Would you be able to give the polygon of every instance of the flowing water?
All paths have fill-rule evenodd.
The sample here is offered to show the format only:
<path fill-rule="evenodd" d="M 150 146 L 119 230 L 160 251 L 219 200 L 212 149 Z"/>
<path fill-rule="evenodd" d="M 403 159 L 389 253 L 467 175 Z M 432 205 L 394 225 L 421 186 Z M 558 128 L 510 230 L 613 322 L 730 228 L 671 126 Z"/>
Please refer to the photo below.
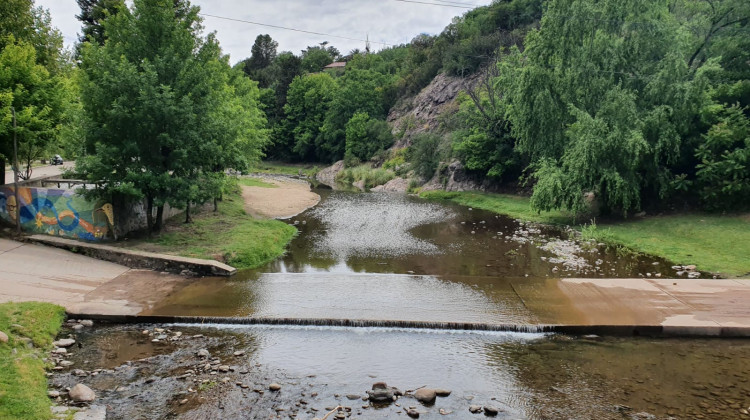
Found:
<path fill-rule="evenodd" d="M 750 345 L 744 340 L 710 340 L 574 337 L 534 333 L 284 325 L 209 325 L 103 326 L 76 334 L 80 346 L 68 358 L 108 406 L 110 418 L 322 418 L 331 407 L 345 405 L 344 418 L 406 418 L 406 408 L 414 406 L 423 418 L 481 418 L 485 415 L 469 413 L 469 405 L 493 405 L 501 410 L 498 418 L 558 419 L 749 418 L 750 401 Z M 300 230 L 287 255 L 261 269 L 244 271 L 232 278 L 195 279 L 144 314 L 389 321 L 398 326 L 406 322 L 449 323 L 532 324 L 549 320 L 541 309 L 519 299 L 519 290 L 547 286 L 562 277 L 681 277 L 669 262 L 619 253 L 600 244 L 573 241 L 565 231 L 523 223 L 482 211 L 389 194 L 361 194 L 322 190 L 322 204 L 288 221 Z M 374 405 L 360 398 L 378 380 L 407 392 L 394 404 Z M 451 389 L 451 395 L 424 406 L 408 392 L 424 386 Z M 83 379 L 67 369 L 51 378 L 53 388 L 69 387 Z M 283 386 L 279 393 L 267 390 L 272 381 Z M 201 348 L 210 351 L 210 358 L 196 356 Z"/>

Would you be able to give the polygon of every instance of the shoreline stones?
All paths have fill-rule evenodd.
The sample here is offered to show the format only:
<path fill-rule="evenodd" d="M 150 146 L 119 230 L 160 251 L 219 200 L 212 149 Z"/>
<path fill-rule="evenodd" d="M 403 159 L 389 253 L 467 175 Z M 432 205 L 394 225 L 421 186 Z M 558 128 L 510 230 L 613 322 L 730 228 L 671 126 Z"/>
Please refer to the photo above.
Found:
<path fill-rule="evenodd" d="M 420 388 L 413 393 L 414 397 L 419 401 L 424 404 L 431 404 L 435 402 L 437 394 L 435 389 L 427 388 Z"/>
<path fill-rule="evenodd" d="M 76 402 L 93 402 L 96 397 L 94 391 L 84 384 L 79 383 L 69 390 L 69 395 L 72 400 Z"/>
<path fill-rule="evenodd" d="M 9 336 L 5 333 L 2 331 L 0 331 L 0 343 L 8 343 L 9 339 Z"/>
<path fill-rule="evenodd" d="M 281 387 L 281 385 L 277 383 L 271 383 L 269 386 L 269 390 L 276 392 L 276 391 L 280 391 Z"/>
<path fill-rule="evenodd" d="M 367 392 L 370 401 L 374 403 L 390 403 L 394 400 L 395 396 L 393 390 L 389 388 L 385 382 L 377 382 L 372 385 L 372 390 Z"/>
<path fill-rule="evenodd" d="M 77 342 L 73 339 L 67 338 L 63 339 L 61 339 L 53 342 L 52 344 L 57 347 L 66 348 L 71 346 Z"/>

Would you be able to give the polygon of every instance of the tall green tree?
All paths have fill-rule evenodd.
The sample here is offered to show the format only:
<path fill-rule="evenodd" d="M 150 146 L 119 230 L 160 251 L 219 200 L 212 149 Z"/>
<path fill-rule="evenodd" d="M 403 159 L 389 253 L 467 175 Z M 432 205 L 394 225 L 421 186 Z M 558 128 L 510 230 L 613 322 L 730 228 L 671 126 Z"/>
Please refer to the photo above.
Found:
<path fill-rule="evenodd" d="M 160 0 L 134 0 L 132 9 L 123 9 L 103 22 L 106 44 L 85 44 L 82 55 L 84 75 L 82 86 L 84 110 L 88 119 L 86 138 L 95 148 L 95 154 L 79 161 L 79 169 L 92 181 L 101 183 L 102 187 L 88 193 L 98 195 L 122 194 L 146 199 L 148 231 L 161 229 L 164 204 L 181 207 L 191 202 L 201 202 L 219 193 L 226 167 L 242 168 L 243 163 L 258 156 L 266 138 L 264 115 L 257 109 L 258 87 L 231 70 L 213 34 L 202 38 L 199 10 L 186 1 Z"/>
<path fill-rule="evenodd" d="M 81 10 L 80 14 L 75 17 L 82 22 L 82 32 L 79 39 L 79 43 L 92 42 L 103 46 L 105 40 L 103 22 L 106 18 L 115 14 L 126 6 L 124 0 L 76 0 L 78 5 Z"/>
<path fill-rule="evenodd" d="M 36 51 L 31 44 L 21 41 L 17 41 L 10 35 L 0 53 L 0 162 L 4 167 L 5 161 L 12 161 L 14 133 L 17 139 L 19 163 L 18 171 L 21 179 L 28 179 L 31 175 L 33 162 L 45 156 L 50 144 L 54 142 L 58 134 L 64 105 L 64 88 L 60 76 L 51 76 L 45 67 L 37 62 Z M 11 107 L 15 109 L 17 128 L 13 128 Z"/>
<path fill-rule="evenodd" d="M 288 138 L 293 139 L 292 149 L 298 159 L 310 161 L 321 159 L 320 146 L 324 141 L 321 129 L 338 89 L 335 81 L 328 73 L 320 73 L 296 77 L 289 87 L 286 105 L 284 107 L 286 117 L 283 123 L 283 129 Z"/>

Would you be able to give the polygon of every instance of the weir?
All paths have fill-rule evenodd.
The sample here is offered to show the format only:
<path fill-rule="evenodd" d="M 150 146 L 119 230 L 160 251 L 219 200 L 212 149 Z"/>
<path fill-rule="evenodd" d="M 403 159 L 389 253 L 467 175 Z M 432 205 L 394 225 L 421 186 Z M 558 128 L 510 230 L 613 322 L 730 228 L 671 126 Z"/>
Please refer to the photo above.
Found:
<path fill-rule="evenodd" d="M 429 330 L 470 331 L 534 333 L 554 333 L 570 335 L 590 335 L 626 337 L 631 336 L 662 337 L 712 337 L 733 338 L 750 337 L 750 329 L 738 327 L 721 327 L 707 332 L 706 327 L 688 327 L 672 328 L 660 325 L 575 325 L 553 324 L 509 324 L 389 320 L 320 318 L 231 317 L 195 316 L 172 316 L 152 315 L 144 316 L 81 314 L 67 314 L 71 318 L 84 318 L 116 324 L 156 324 L 199 325 L 209 327 L 232 326 L 300 326 L 366 328 L 387 328 Z"/>

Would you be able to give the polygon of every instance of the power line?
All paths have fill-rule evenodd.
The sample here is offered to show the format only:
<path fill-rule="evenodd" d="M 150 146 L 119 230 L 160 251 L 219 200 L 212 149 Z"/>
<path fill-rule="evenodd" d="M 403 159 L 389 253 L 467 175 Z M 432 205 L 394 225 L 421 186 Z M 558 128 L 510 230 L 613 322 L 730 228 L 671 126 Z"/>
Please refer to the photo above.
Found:
<path fill-rule="evenodd" d="M 455 4 L 446 4 L 427 2 L 423 1 L 409 0 L 394 0 L 397 1 L 407 3 L 411 3 L 428 5 L 439 6 L 456 8 L 467 9 L 472 9 L 476 7 L 472 6 L 463 6 Z"/>
<path fill-rule="evenodd" d="M 340 39 L 363 42 L 367 42 L 367 40 L 363 39 L 341 36 L 324 33 L 293 28 L 251 21 L 214 15 L 205 13 L 198 13 L 202 16 L 225 20 L 243 23 L 272 28 L 292 31 Z M 374 43 L 380 44 L 384 46 L 393 46 L 393 44 L 385 43 L 386 42 L 371 41 Z"/>
<path fill-rule="evenodd" d="M 449 4 L 460 5 L 476 7 L 480 7 L 480 6 L 474 3 L 468 3 L 452 1 L 440 0 L 431 0 L 438 3 L 445 3 Z"/>

